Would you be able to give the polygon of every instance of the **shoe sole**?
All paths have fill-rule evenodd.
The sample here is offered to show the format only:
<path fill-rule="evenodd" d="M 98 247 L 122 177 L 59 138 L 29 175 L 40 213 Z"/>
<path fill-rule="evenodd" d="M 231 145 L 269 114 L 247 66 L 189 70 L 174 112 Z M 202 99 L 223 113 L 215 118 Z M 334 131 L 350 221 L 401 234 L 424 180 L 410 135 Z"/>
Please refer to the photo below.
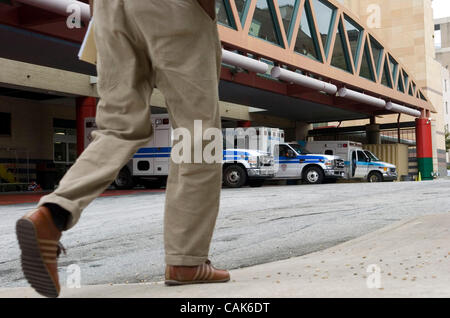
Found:
<path fill-rule="evenodd" d="M 31 286 L 40 294 L 46 297 L 53 298 L 58 297 L 59 293 L 43 259 L 39 247 L 36 229 L 32 221 L 25 219 L 19 219 L 16 224 L 16 233 L 21 251 L 21 266 L 25 277 Z"/>
<path fill-rule="evenodd" d="M 191 285 L 189 284 L 199 284 L 218 283 L 224 283 L 230 281 L 230 278 L 228 278 L 228 279 L 212 281 L 211 280 L 203 281 L 191 281 L 183 282 L 171 280 L 167 280 L 165 281 L 165 285 L 170 286 Z"/>

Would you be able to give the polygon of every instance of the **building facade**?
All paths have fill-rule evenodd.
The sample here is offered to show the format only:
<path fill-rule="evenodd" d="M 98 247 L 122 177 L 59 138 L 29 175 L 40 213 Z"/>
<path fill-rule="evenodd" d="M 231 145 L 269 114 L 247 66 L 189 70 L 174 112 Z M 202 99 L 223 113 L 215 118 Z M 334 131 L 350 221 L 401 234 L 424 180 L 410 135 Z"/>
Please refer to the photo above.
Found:
<path fill-rule="evenodd" d="M 418 81 L 418 85 L 426 88 L 426 96 L 436 109 L 436 113 L 431 114 L 432 122 L 433 150 L 433 163 L 434 171 L 442 176 L 447 175 L 447 169 L 445 139 L 445 127 L 447 123 L 445 119 L 445 111 L 444 92 L 442 76 L 440 52 L 435 50 L 435 23 L 433 17 L 432 0 L 339 0 L 351 10 L 378 35 L 386 41 L 392 51 L 396 53 L 402 62 L 410 66 L 410 70 Z M 395 116 L 390 115 L 377 118 L 377 123 L 395 123 L 399 119 Z M 441 44 L 450 46 L 450 37 L 443 36 Z M 411 122 L 412 118 L 401 115 L 400 122 Z M 344 125 L 360 125 L 361 121 L 344 123 Z M 449 54 L 445 65 L 450 65 L 450 47 Z M 444 28 L 450 27 L 450 25 L 445 24 Z"/>

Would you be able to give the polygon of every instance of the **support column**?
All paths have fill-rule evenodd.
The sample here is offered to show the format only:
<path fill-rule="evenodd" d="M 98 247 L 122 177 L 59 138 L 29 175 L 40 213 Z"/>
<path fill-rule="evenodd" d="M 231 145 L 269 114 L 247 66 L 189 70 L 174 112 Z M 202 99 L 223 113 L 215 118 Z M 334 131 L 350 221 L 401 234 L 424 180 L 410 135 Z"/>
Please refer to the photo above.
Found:
<path fill-rule="evenodd" d="M 295 133 L 295 141 L 306 141 L 310 129 L 311 130 L 312 129 L 312 125 L 308 123 L 298 121 L 296 122 Z"/>
<path fill-rule="evenodd" d="M 78 97 L 76 100 L 76 110 L 77 132 L 77 153 L 79 157 L 85 148 L 85 119 L 91 117 L 96 117 L 96 111 L 97 99 L 94 97 Z"/>
<path fill-rule="evenodd" d="M 431 122 L 426 118 L 416 118 L 416 148 L 418 165 L 418 169 L 421 174 L 422 180 L 433 180 L 433 156 Z"/>
<path fill-rule="evenodd" d="M 366 125 L 366 130 L 367 144 L 381 144 L 381 138 L 380 129 L 380 125 L 376 124 L 369 124 L 371 125 Z"/>

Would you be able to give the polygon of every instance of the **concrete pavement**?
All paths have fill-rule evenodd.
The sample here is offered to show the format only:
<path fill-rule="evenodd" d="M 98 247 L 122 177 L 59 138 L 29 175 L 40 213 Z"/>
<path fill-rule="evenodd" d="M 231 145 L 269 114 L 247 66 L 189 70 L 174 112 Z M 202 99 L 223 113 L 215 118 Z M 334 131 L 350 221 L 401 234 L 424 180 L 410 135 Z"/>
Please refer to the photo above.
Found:
<path fill-rule="evenodd" d="M 450 180 L 429 182 L 362 183 L 354 184 L 326 184 L 318 186 L 301 185 L 291 186 L 265 186 L 260 188 L 222 189 L 221 208 L 210 251 L 211 260 L 219 267 L 237 269 L 301 256 L 322 250 L 362 236 L 401 220 L 433 214 L 447 213 L 450 208 Z M 79 224 L 62 236 L 62 243 L 67 249 L 67 255 L 61 256 L 59 272 L 61 279 L 66 281 L 69 267 L 75 265 L 80 267 L 83 285 L 93 285 L 156 282 L 161 280 L 164 274 L 163 223 L 165 193 L 144 192 L 136 194 L 97 198 L 84 212 Z M 20 269 L 19 250 L 15 233 L 15 221 L 33 208 L 33 204 L 0 205 L 0 288 L 28 286 Z"/>
<path fill-rule="evenodd" d="M 225 284 L 184 286 L 180 287 L 166 287 L 161 283 L 83 286 L 78 289 L 63 288 L 61 297 L 190 297 L 301 297 L 450 297 L 450 213 L 435 215 L 429 215 L 398 222 L 361 237 L 322 251 L 285 260 L 231 271 L 233 281 Z M 0 292 L 0 297 L 38 297 L 30 288 L 2 288 Z"/>

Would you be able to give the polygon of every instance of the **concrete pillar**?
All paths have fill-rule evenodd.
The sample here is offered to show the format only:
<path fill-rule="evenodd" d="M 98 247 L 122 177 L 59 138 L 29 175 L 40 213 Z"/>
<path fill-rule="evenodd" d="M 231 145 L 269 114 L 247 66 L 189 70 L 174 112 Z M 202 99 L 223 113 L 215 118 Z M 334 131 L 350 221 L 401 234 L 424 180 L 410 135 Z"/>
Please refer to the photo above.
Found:
<path fill-rule="evenodd" d="M 433 151 L 432 142 L 431 121 L 427 118 L 416 118 L 416 141 L 417 153 L 418 169 L 421 175 L 422 180 L 433 180 Z"/>
<path fill-rule="evenodd" d="M 97 99 L 94 97 L 78 97 L 76 100 L 76 110 L 77 132 L 77 153 L 79 157 L 85 148 L 85 118 L 92 117 L 96 117 L 96 111 Z"/>
<path fill-rule="evenodd" d="M 297 121 L 295 126 L 295 140 L 298 141 L 306 141 L 308 134 L 309 130 L 313 129 L 312 128 L 312 125 L 308 123 L 302 122 Z"/>
<path fill-rule="evenodd" d="M 366 132 L 367 144 L 381 144 L 381 140 L 380 127 L 378 124 L 368 124 L 370 125 L 366 125 Z"/>

